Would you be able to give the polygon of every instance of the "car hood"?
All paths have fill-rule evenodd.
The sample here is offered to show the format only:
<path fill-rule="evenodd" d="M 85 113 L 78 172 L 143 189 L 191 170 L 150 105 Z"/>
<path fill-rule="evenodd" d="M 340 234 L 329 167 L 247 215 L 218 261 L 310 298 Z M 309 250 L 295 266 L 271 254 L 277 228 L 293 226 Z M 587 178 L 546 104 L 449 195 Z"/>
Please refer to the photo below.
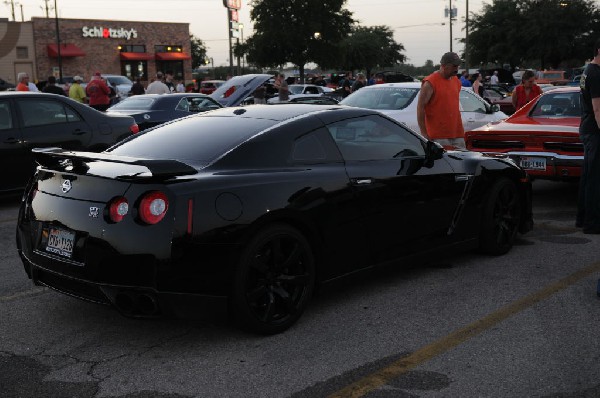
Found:
<path fill-rule="evenodd" d="M 224 106 L 229 107 L 240 105 L 242 101 L 252 94 L 256 88 L 265 83 L 274 76 L 267 74 L 249 74 L 247 75 L 235 76 L 227 81 L 210 95 L 210 96 Z"/>

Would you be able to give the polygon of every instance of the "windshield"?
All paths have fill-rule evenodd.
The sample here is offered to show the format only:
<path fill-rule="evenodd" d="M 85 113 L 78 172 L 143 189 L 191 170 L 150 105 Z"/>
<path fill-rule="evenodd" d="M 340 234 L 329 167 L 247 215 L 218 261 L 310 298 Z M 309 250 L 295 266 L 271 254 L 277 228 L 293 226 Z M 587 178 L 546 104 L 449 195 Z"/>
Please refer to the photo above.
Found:
<path fill-rule="evenodd" d="M 120 85 L 122 84 L 131 85 L 133 84 L 129 79 L 124 76 L 107 76 L 106 79 L 109 80 L 110 83 L 114 85 Z"/>
<path fill-rule="evenodd" d="M 291 94 L 302 94 L 304 86 L 300 85 L 290 85 L 288 86 L 290 93 Z"/>
<path fill-rule="evenodd" d="M 580 95 L 579 91 L 567 92 L 549 92 L 541 96 L 535 106 L 532 110 L 530 115 L 536 117 L 554 117 L 558 116 L 569 117 L 581 117 L 580 100 Z"/>
<path fill-rule="evenodd" d="M 340 102 L 341 105 L 345 105 L 370 109 L 391 110 L 400 110 L 406 108 L 415 100 L 420 88 L 393 87 L 382 87 L 380 88 L 365 88 L 358 90 Z"/>
<path fill-rule="evenodd" d="M 142 98 L 135 96 L 121 101 L 111 107 L 110 109 L 117 109 L 138 110 L 150 110 L 155 100 L 154 98 Z"/>

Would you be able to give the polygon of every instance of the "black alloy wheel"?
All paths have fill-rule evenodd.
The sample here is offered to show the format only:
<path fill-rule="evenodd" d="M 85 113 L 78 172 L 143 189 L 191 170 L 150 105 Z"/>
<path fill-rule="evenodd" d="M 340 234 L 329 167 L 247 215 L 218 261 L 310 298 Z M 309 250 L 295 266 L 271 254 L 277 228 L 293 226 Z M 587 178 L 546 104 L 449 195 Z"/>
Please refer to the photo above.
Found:
<path fill-rule="evenodd" d="M 512 248 L 518 229 L 521 217 L 522 211 L 519 194 L 514 183 L 506 178 L 502 178 L 493 185 L 489 193 L 483 209 L 481 228 L 481 235 L 480 248 L 482 252 L 494 255 L 501 255 L 506 253 Z"/>
<path fill-rule="evenodd" d="M 259 231 L 246 246 L 236 270 L 231 298 L 231 308 L 234 319 L 240 327 L 257 333 L 268 334 L 280 333 L 295 323 L 305 309 L 313 291 L 315 276 L 314 258 L 309 243 L 299 231 L 287 225 L 276 224 Z"/>

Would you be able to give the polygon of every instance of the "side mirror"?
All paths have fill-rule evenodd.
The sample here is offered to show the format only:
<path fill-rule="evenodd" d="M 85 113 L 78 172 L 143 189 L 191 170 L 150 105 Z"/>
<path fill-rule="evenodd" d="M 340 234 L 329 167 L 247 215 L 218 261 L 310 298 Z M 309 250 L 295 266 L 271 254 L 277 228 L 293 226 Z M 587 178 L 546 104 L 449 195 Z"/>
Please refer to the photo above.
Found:
<path fill-rule="evenodd" d="M 491 106 L 491 113 L 499 112 L 500 110 L 500 106 L 498 104 L 494 104 L 492 105 Z"/>
<path fill-rule="evenodd" d="M 426 155 L 424 167 L 432 167 L 435 160 L 441 159 L 445 150 L 442 145 L 436 142 L 432 141 L 427 141 L 426 148 L 425 147 Z"/>

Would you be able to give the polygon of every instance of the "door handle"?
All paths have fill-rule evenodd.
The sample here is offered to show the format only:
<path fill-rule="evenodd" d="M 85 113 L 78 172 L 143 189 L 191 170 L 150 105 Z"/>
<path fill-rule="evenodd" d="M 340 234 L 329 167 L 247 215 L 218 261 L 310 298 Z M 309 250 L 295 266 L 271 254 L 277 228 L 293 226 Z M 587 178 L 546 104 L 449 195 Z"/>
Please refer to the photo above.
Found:
<path fill-rule="evenodd" d="M 11 138 L 13 137 L 7 139 L 3 142 L 6 144 L 16 144 L 20 142 L 18 139 L 14 138 Z"/>
<path fill-rule="evenodd" d="M 370 178 L 355 178 L 357 179 L 352 179 L 353 184 L 358 185 L 367 185 L 372 184 L 373 180 Z"/>
<path fill-rule="evenodd" d="M 79 129 L 78 129 L 73 132 L 73 135 L 83 135 L 87 133 L 87 131 L 83 131 Z"/>

